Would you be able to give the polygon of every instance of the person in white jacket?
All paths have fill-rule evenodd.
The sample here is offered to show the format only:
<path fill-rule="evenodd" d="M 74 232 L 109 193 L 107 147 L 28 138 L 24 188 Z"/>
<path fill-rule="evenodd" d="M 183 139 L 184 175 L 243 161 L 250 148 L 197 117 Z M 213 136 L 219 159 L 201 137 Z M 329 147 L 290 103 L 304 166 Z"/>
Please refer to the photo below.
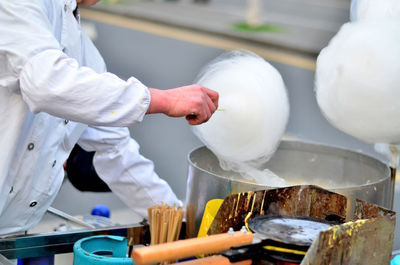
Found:
<path fill-rule="evenodd" d="M 198 85 L 192 85 L 166 90 L 148 88 L 133 77 L 125 81 L 106 71 L 103 59 L 93 44 L 81 29 L 77 5 L 91 6 L 99 0 L 1 0 L 0 5 L 0 211 L 0 234 L 7 234 L 26 230 L 37 224 L 53 201 L 62 183 L 64 175 L 62 166 L 76 142 L 86 151 L 96 151 L 93 162 L 97 173 L 118 196 L 139 215 L 145 216 L 147 208 L 161 201 L 171 204 L 181 204 L 167 183 L 158 177 L 151 161 L 140 155 L 139 146 L 130 136 L 126 127 L 142 120 L 147 113 L 162 113 L 174 117 L 186 117 L 191 126 L 208 120 L 218 106 L 218 93 Z"/>

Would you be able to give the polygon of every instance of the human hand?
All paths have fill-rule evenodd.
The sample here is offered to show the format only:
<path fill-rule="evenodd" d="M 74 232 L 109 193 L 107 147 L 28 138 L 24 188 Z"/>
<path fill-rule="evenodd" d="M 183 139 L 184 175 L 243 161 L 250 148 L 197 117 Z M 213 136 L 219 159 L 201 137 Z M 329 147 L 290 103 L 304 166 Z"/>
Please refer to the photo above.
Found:
<path fill-rule="evenodd" d="M 156 113 L 163 113 L 171 117 L 186 117 L 190 125 L 197 125 L 209 120 L 212 115 L 218 107 L 218 100 L 219 96 L 217 92 L 196 84 L 190 85 L 167 90 L 161 90 L 150 88 L 151 99 L 150 105 L 147 111 L 147 114 Z"/>

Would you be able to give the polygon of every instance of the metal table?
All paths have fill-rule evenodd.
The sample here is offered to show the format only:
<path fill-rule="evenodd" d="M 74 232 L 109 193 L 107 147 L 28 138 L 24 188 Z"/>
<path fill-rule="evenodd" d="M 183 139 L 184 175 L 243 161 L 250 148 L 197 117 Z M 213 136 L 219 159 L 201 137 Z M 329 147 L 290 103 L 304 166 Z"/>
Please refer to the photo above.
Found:
<path fill-rule="evenodd" d="M 59 232 L 40 234 L 30 234 L 19 236 L 15 236 L 0 238 L 0 254 L 9 259 L 29 258 L 40 257 L 73 252 L 73 246 L 76 241 L 82 238 L 97 235 L 115 235 L 127 237 L 130 246 L 142 244 L 147 244 L 149 241 L 149 229 L 148 225 L 142 224 L 131 224 L 133 225 L 118 226 L 90 229 L 86 229 L 63 232 Z"/>

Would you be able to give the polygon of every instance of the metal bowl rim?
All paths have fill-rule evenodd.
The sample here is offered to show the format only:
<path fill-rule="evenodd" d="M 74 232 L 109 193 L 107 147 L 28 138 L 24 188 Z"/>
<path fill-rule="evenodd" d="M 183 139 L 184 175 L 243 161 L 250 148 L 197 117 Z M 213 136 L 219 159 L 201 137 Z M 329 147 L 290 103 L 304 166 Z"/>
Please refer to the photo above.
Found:
<path fill-rule="evenodd" d="M 344 148 L 327 144 L 315 143 L 310 141 L 298 140 L 281 140 L 278 146 L 277 150 L 280 148 L 282 143 L 285 145 L 290 145 L 313 146 L 317 146 L 324 149 L 324 150 L 329 149 L 337 151 L 335 152 L 347 153 L 352 155 L 361 157 L 366 160 L 368 160 L 384 168 L 385 172 L 385 176 L 374 182 L 362 184 L 356 186 L 352 186 L 337 188 L 331 188 L 328 190 L 334 191 L 347 190 L 345 191 L 354 190 L 358 190 L 362 187 L 366 187 L 371 186 L 382 183 L 386 180 L 390 178 L 390 170 L 387 164 L 384 163 L 378 159 L 366 154 L 349 149 Z M 197 169 L 215 177 L 235 183 L 243 184 L 244 183 L 255 186 L 272 188 L 280 188 L 278 187 L 272 187 L 255 183 L 249 182 L 244 180 L 240 181 L 221 176 L 209 171 L 199 167 L 191 160 L 191 155 L 196 151 L 204 148 L 210 151 L 214 155 L 215 155 L 207 146 L 203 145 L 192 149 L 187 156 L 187 158 L 189 165 Z"/>

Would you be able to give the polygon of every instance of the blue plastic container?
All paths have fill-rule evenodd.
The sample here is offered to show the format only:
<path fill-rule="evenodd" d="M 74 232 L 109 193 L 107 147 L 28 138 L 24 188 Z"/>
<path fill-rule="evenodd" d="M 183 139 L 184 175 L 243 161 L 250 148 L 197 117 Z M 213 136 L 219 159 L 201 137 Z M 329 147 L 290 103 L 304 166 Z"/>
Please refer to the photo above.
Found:
<path fill-rule="evenodd" d="M 92 215 L 102 216 L 108 218 L 110 217 L 110 210 L 107 206 L 102 204 L 99 204 L 94 206 L 91 212 L 91 216 Z"/>
<path fill-rule="evenodd" d="M 95 236 L 84 238 L 76 242 L 73 250 L 74 254 L 74 258 L 73 265 L 130 265 L 134 264 L 131 258 L 127 256 L 127 241 L 125 237 L 113 236 L 104 236 Z"/>
<path fill-rule="evenodd" d="M 398 255 L 394 257 L 391 261 L 390 265 L 400 265 L 400 255 Z"/>

